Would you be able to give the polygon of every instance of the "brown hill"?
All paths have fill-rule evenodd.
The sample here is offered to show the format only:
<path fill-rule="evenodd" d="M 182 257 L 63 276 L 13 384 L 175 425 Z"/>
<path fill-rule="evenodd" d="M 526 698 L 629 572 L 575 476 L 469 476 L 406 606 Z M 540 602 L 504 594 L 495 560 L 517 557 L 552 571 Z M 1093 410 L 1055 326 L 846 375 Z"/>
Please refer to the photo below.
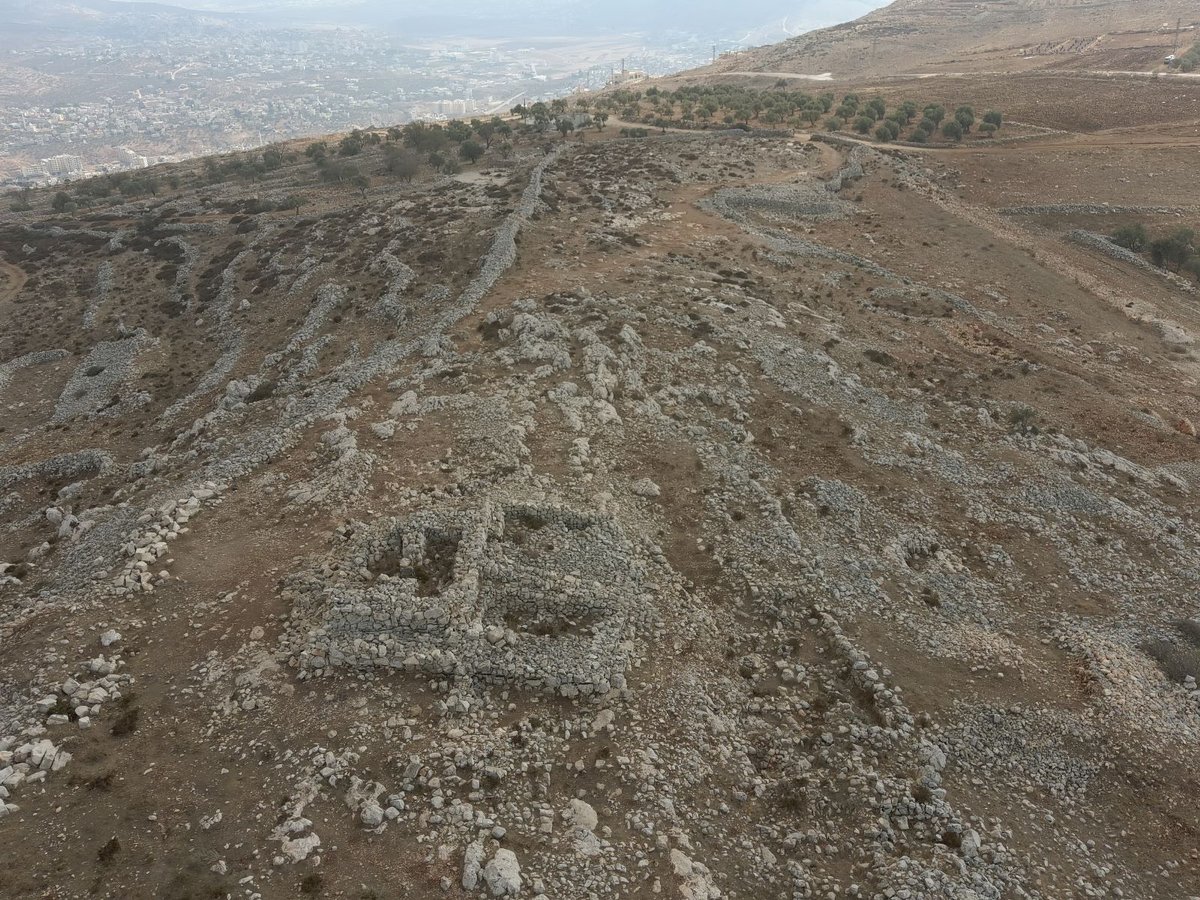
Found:
<path fill-rule="evenodd" d="M 852 22 L 804 34 L 784 42 L 725 57 L 707 72 L 760 72 L 817 75 L 830 72 L 836 80 L 901 73 L 968 71 L 1020 71 L 1039 68 L 1148 69 L 1159 66 L 1175 45 L 1178 25 L 1180 47 L 1192 44 L 1200 14 L 1196 4 L 1178 0 L 1135 3 L 1118 0 L 901 0 Z"/>

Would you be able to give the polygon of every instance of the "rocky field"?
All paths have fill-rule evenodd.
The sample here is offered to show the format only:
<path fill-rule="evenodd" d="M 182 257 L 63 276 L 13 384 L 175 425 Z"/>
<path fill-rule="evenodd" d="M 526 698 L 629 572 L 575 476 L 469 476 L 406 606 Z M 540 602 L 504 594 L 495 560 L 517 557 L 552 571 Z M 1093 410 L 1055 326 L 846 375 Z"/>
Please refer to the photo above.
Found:
<path fill-rule="evenodd" d="M 1114 217 L 1195 221 L 1194 158 L 1176 141 L 1140 151 L 1146 165 L 1099 199 L 1072 179 L 1114 161 L 1116 138 L 1049 135 L 1042 142 L 940 153 L 881 150 L 850 139 L 705 131 L 620 140 L 612 126 L 583 140 L 530 140 L 459 175 L 357 189 L 325 186 L 301 210 L 257 211 L 292 190 L 307 163 L 291 163 L 265 184 L 188 182 L 160 196 L 56 216 L 41 202 L 0 219 L 0 891 L 4 897 L 685 898 L 1175 898 L 1200 896 L 1197 748 L 1200 744 L 1200 558 L 1196 288 L 1104 240 Z"/>

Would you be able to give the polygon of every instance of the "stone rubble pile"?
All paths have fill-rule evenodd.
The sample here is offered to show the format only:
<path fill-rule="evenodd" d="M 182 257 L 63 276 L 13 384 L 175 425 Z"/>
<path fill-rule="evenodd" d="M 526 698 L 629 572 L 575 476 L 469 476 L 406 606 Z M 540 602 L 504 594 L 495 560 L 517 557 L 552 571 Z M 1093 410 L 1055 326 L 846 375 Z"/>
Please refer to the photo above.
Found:
<path fill-rule="evenodd" d="M 152 592 L 156 583 L 161 583 L 170 577 L 166 568 L 153 572 L 153 568 L 170 553 L 170 543 L 188 530 L 187 523 L 207 504 L 219 503 L 221 495 L 228 489 L 227 485 L 209 481 L 193 489 L 184 497 L 167 501 L 159 506 L 146 509 L 136 520 L 141 529 L 129 535 L 121 550 L 127 561 L 113 582 L 119 594 L 131 591 Z"/>

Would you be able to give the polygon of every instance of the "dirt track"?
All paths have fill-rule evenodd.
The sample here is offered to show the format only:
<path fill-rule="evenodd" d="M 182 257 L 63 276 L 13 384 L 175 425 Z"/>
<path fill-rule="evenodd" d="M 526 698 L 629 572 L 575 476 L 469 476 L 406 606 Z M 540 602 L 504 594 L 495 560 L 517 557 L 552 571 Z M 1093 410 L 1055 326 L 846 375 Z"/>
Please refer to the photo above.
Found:
<path fill-rule="evenodd" d="M 23 270 L 10 263 L 0 261 L 0 302 L 6 301 L 18 295 L 26 283 L 27 275 Z"/>

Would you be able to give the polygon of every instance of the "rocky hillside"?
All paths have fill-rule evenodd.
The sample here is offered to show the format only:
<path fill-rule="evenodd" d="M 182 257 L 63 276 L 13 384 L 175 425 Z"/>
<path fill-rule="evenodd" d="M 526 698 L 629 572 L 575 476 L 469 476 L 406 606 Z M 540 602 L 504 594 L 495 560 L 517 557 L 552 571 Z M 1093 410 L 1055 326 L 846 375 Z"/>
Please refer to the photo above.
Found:
<path fill-rule="evenodd" d="M 1045 132 L 1018 142 L 907 152 L 834 137 L 714 129 L 625 138 L 616 123 L 568 138 L 518 133 L 436 176 L 368 141 L 346 163 L 286 147 L 273 155 L 154 170 L 120 192 L 35 193 L 0 218 L 0 895 L 7 897 L 682 898 L 1172 898 L 1199 895 L 1196 747 L 1200 737 L 1197 288 L 1103 239 L 1115 224 L 1137 221 L 1155 233 L 1200 219 L 1194 188 L 1195 137 L 1185 130 L 1088 137 Z"/>

